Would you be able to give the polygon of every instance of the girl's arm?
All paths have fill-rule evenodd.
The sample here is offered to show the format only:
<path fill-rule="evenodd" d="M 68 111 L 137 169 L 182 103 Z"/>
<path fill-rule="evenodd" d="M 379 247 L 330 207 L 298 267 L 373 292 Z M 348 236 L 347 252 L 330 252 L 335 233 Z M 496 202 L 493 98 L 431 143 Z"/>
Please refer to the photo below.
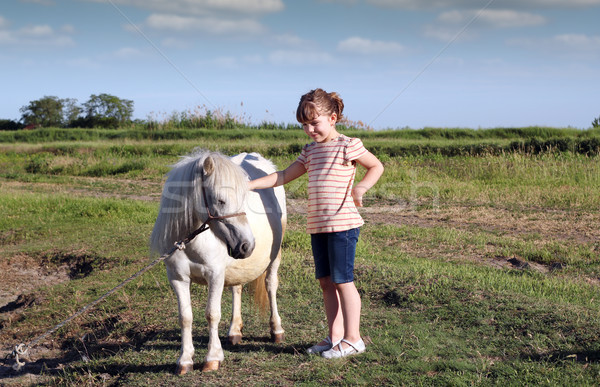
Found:
<path fill-rule="evenodd" d="M 249 181 L 249 190 L 270 188 L 282 185 L 287 183 L 303 175 L 306 171 L 305 167 L 298 161 L 294 161 L 289 167 L 282 171 L 278 171 L 263 177 Z"/>
<path fill-rule="evenodd" d="M 356 160 L 359 164 L 366 168 L 367 172 L 361 181 L 352 188 L 352 195 L 354 202 L 357 207 L 362 207 L 362 198 L 365 192 L 369 190 L 380 178 L 384 171 L 383 164 L 372 153 L 368 152 Z"/>

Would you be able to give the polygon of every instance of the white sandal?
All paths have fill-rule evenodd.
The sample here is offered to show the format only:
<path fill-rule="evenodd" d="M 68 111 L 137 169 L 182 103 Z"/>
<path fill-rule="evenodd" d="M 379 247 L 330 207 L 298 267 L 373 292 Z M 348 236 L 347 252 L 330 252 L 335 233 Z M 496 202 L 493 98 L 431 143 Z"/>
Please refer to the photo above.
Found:
<path fill-rule="evenodd" d="M 323 340 L 327 343 L 323 345 L 316 344 L 306 350 L 307 354 L 319 354 L 330 349 L 341 342 L 341 340 L 338 340 L 338 341 L 334 343 L 332 342 L 330 337 L 328 336 Z"/>
<path fill-rule="evenodd" d="M 323 357 L 329 359 L 336 358 L 340 358 L 361 353 L 365 351 L 366 347 L 364 342 L 361 338 L 358 342 L 354 343 L 349 342 L 348 340 L 343 339 L 336 345 L 332 345 L 332 348 L 321 353 Z M 343 349 L 340 342 L 344 342 L 350 346 L 344 349 Z"/>

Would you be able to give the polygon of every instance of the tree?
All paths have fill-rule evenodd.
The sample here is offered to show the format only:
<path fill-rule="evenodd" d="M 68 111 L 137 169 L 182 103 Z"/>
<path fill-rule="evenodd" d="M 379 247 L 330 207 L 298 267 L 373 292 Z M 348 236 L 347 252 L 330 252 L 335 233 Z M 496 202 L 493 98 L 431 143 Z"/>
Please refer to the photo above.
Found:
<path fill-rule="evenodd" d="M 134 108 L 133 109 L 134 102 L 131 100 L 121 99 L 115 96 L 103 93 L 98 95 L 92 94 L 87 102 L 83 104 L 84 110 L 86 114 L 86 119 L 95 126 L 117 126 L 131 120 Z"/>
<path fill-rule="evenodd" d="M 600 128 L 600 117 L 596 118 L 592 121 L 592 127 L 595 128 Z"/>
<path fill-rule="evenodd" d="M 21 124 L 20 123 L 13 120 L 5 119 L 0 119 L 0 130 L 17 130 L 21 129 L 25 126 Z"/>
<path fill-rule="evenodd" d="M 63 100 L 64 120 L 66 126 L 72 126 L 73 123 L 77 121 L 79 117 L 82 113 L 83 109 L 78 103 L 77 99 L 67 98 Z"/>
<path fill-rule="evenodd" d="M 20 108 L 22 115 L 21 119 L 25 125 L 36 124 L 46 127 L 55 126 L 62 126 L 64 122 L 63 111 L 65 101 L 55 96 L 45 96 L 38 100 L 30 101 L 29 104 Z"/>

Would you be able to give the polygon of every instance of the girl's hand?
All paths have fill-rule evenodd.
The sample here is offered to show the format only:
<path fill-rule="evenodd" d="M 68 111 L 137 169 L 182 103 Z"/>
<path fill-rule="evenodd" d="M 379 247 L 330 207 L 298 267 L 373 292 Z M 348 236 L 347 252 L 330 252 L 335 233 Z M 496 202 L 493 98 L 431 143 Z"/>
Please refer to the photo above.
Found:
<path fill-rule="evenodd" d="M 366 188 L 359 185 L 360 186 L 357 186 L 353 187 L 351 194 L 353 198 L 354 203 L 356 207 L 363 207 L 362 199 L 364 194 L 367 190 Z"/>
<path fill-rule="evenodd" d="M 373 186 L 378 181 L 384 170 L 382 163 L 371 153 L 367 151 L 364 155 L 355 160 L 368 170 L 360 182 L 353 189 L 351 193 L 355 204 L 358 207 L 362 207 L 362 198 L 365 192 Z"/>

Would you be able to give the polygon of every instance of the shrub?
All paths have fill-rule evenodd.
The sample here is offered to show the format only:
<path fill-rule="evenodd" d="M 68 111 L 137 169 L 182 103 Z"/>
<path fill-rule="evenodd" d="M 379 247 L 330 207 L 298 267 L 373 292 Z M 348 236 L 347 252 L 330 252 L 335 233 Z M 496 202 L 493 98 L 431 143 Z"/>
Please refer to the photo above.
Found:
<path fill-rule="evenodd" d="M 21 129 L 25 126 L 24 125 L 13 120 L 5 119 L 0 119 L 0 130 L 17 130 Z"/>

